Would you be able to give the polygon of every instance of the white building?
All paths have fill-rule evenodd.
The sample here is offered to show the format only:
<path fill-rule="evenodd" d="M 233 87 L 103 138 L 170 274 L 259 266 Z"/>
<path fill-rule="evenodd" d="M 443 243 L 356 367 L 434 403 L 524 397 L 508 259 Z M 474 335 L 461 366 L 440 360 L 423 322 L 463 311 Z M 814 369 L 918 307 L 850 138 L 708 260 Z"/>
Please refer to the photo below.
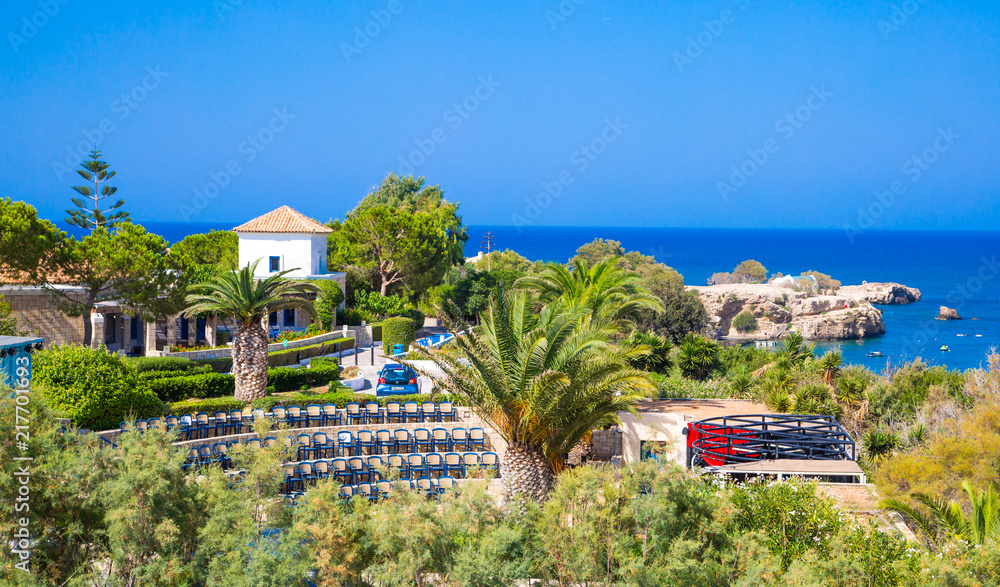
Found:
<path fill-rule="evenodd" d="M 243 267 L 259 260 L 255 273 L 256 277 L 265 278 L 281 271 L 292 270 L 286 276 L 290 278 L 337 281 L 344 292 L 346 274 L 341 272 L 327 272 L 327 235 L 333 231 L 328 227 L 287 206 L 276 209 L 232 229 L 239 236 L 239 266 Z M 270 323 L 271 328 L 302 327 L 309 325 L 309 316 L 304 312 L 286 309 L 281 317 L 272 312 Z"/>

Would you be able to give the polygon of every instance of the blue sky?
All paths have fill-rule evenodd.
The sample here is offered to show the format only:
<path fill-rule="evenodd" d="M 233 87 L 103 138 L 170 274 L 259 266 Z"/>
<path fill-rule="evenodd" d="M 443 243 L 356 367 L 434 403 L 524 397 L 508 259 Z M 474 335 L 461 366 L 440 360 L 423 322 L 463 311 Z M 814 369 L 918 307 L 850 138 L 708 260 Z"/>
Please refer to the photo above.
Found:
<path fill-rule="evenodd" d="M 136 220 L 241 221 L 286 203 L 320 220 L 340 217 L 391 170 L 424 175 L 458 202 L 468 224 L 727 227 L 995 229 L 1000 201 L 1000 10 L 995 2 L 788 2 L 781 6 L 752 0 L 712 0 L 697 3 L 572 0 L 477 2 L 386 1 L 277 3 L 254 0 L 180 1 L 149 6 L 128 2 L 85 3 L 78 0 L 11 1 L 4 10 L 0 54 L 0 169 L 2 196 L 26 200 L 60 223 L 77 182 L 67 170 L 94 139 L 118 175 L 114 182 Z"/>

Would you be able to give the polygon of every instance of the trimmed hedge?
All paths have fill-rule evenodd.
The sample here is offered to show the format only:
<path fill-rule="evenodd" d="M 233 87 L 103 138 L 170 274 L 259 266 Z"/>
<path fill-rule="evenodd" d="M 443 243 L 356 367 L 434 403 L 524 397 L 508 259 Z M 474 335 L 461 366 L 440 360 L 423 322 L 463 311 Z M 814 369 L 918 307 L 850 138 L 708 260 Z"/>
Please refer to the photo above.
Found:
<path fill-rule="evenodd" d="M 127 358 L 126 362 L 136 369 L 139 373 L 150 372 L 159 372 L 186 371 L 195 366 L 191 360 L 185 357 L 173 357 L 165 356 L 163 357 L 143 357 Z"/>
<path fill-rule="evenodd" d="M 273 387 L 275 392 L 283 392 L 299 390 L 304 386 L 315 387 L 329 384 L 339 380 L 339 366 L 335 363 L 331 364 L 323 363 L 313 364 L 311 368 L 300 368 L 280 367 L 268 370 L 268 387 Z"/>
<path fill-rule="evenodd" d="M 178 377 L 184 375 L 197 375 L 201 374 L 212 373 L 212 368 L 208 365 L 192 365 L 192 367 L 185 371 L 148 371 L 139 373 L 140 379 L 149 380 Z"/>
<path fill-rule="evenodd" d="M 338 349 L 349 349 L 354 348 L 354 338 L 341 338 L 313 345 L 285 350 L 270 352 L 268 358 L 269 367 L 277 367 L 295 365 L 305 359 L 334 353 Z M 197 360 L 192 362 L 201 365 L 209 365 L 215 373 L 229 373 L 232 369 L 232 358 L 227 356 L 222 358 Z"/>
<path fill-rule="evenodd" d="M 156 379 L 149 381 L 149 386 L 162 401 L 169 402 L 179 401 L 191 398 L 212 398 L 235 395 L 235 378 L 231 375 L 227 375 L 215 373 L 204 374 Z"/>
<path fill-rule="evenodd" d="M 148 381 L 150 388 L 164 402 L 176 402 L 194 398 L 214 398 L 235 395 L 235 380 L 232 375 L 213 373 L 159 378 Z M 303 386 L 314 387 L 325 385 L 339 380 L 339 367 L 335 361 L 317 361 L 312 368 L 300 368 L 280 367 L 268 370 L 268 387 L 276 392 L 299 391 Z"/>
<path fill-rule="evenodd" d="M 411 318 L 403 317 L 394 317 L 385 320 L 382 324 L 382 335 L 383 347 L 386 353 L 391 353 L 392 349 L 395 344 L 403 344 L 405 349 L 415 341 L 415 327 L 414 322 Z"/>
<path fill-rule="evenodd" d="M 389 402 L 394 401 L 402 402 L 413 401 L 419 402 L 431 401 L 430 395 L 423 394 L 389 397 L 377 397 L 369 395 L 358 395 L 348 388 L 338 388 L 338 390 L 323 394 L 299 394 L 284 396 L 270 396 L 256 400 L 252 404 L 252 409 L 262 409 L 269 412 L 274 406 L 289 406 L 296 405 L 304 408 L 310 404 L 322 405 L 326 403 L 334 403 L 340 408 L 351 402 L 364 403 L 376 401 L 383 407 Z M 215 399 L 191 400 L 168 404 L 166 413 L 176 415 L 203 412 L 211 414 L 215 411 L 246 408 L 244 402 L 230 398 L 213 398 Z M 440 393 L 434 401 L 452 401 L 456 406 L 460 405 L 455 399 Z"/>
<path fill-rule="evenodd" d="M 379 323 L 374 323 L 370 325 L 372 329 L 372 336 L 373 342 L 378 342 L 382 341 L 382 322 L 377 322 Z"/>
<path fill-rule="evenodd" d="M 408 315 L 413 320 L 414 324 L 415 331 L 419 331 L 424 326 L 425 320 L 425 314 L 418 309 L 414 308 L 414 309 L 409 310 Z"/>

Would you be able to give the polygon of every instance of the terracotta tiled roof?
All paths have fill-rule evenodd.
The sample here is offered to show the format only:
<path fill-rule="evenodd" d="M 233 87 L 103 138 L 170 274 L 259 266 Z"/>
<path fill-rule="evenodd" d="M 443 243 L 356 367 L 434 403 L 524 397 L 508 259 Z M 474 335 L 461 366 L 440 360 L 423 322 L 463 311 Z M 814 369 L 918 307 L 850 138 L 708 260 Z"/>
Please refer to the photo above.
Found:
<path fill-rule="evenodd" d="M 233 232 L 283 233 L 331 233 L 332 229 L 302 214 L 286 205 L 234 228 Z"/>

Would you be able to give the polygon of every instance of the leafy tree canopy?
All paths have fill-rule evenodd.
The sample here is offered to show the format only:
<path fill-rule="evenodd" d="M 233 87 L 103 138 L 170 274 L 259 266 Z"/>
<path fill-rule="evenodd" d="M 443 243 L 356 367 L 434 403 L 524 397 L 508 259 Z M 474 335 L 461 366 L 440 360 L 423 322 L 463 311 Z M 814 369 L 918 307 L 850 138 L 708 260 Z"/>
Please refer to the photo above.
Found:
<path fill-rule="evenodd" d="M 477 271 L 512 271 L 524 274 L 537 273 L 543 268 L 544 264 L 539 261 L 532 262 L 514 251 L 508 249 L 503 251 L 494 251 L 474 262 L 474 266 Z"/>
<path fill-rule="evenodd" d="M 223 272 L 236 271 L 238 264 L 238 236 L 230 231 L 211 231 L 207 233 L 189 235 L 170 247 L 170 255 L 175 259 L 175 263 L 183 270 L 187 283 L 204 282 Z"/>
<path fill-rule="evenodd" d="M 68 241 L 65 253 L 59 261 L 64 283 L 80 286 L 84 291 L 82 296 L 60 289 L 48 287 L 60 308 L 70 316 L 84 316 L 85 344 L 89 344 L 91 332 L 89 313 L 99 301 L 116 300 L 134 313 L 149 317 L 172 312 L 179 308 L 181 292 L 178 287 L 179 275 L 167 254 L 167 242 L 163 237 L 148 232 L 141 226 L 125 223 L 111 230 L 101 227 L 82 239 Z"/>
<path fill-rule="evenodd" d="M 732 276 L 735 281 L 739 283 L 764 283 L 767 279 L 767 271 L 765 267 L 757 261 L 750 259 L 742 262 L 732 271 Z"/>
<path fill-rule="evenodd" d="M 58 229 L 49 221 L 38 218 L 37 210 L 31 205 L 21 201 L 13 201 L 9 198 L 0 199 L 0 281 L 6 278 L 22 281 L 26 278 L 33 282 L 39 282 L 44 280 L 46 269 L 51 269 L 50 265 L 54 258 L 53 253 L 65 242 L 66 234 Z"/>
<path fill-rule="evenodd" d="M 393 286 L 404 286 L 415 292 L 422 292 L 439 282 L 451 264 L 449 257 L 450 237 L 436 216 L 424 213 L 408 214 L 388 207 L 376 206 L 367 209 L 346 221 L 338 233 L 349 245 L 356 256 L 354 264 L 371 267 L 378 271 L 380 282 L 380 293 L 386 295 Z"/>

